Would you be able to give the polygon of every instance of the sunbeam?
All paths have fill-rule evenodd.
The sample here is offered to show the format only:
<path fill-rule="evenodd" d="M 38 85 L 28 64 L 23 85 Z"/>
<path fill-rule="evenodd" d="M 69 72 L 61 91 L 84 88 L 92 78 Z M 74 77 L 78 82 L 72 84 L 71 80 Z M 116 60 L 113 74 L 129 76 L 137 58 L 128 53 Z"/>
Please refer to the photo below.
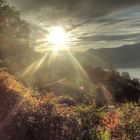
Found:
<path fill-rule="evenodd" d="M 40 60 L 35 62 L 26 68 L 22 73 L 23 74 L 18 75 L 21 77 L 27 76 L 27 75 L 31 76 L 34 75 L 34 74 L 41 66 L 45 60 L 48 54 L 46 53 Z"/>
<path fill-rule="evenodd" d="M 116 103 L 113 97 L 113 96 L 108 90 L 106 86 L 102 84 L 103 85 L 100 85 L 103 91 L 104 97 L 106 98 L 107 104 L 112 105 L 114 105 Z"/>
<path fill-rule="evenodd" d="M 83 79 L 90 81 L 90 79 L 87 73 L 76 59 L 69 50 L 68 53 L 68 54 L 72 62 L 74 67 L 75 67 L 76 71 L 77 74 L 79 78 L 85 80 Z"/>

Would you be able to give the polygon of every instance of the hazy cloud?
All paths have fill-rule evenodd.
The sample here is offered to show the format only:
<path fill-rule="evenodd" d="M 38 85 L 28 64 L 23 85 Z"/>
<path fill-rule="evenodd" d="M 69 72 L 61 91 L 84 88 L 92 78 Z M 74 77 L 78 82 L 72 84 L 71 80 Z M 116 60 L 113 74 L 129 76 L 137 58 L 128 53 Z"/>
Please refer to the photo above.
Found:
<path fill-rule="evenodd" d="M 140 1 L 138 0 L 23 0 L 10 0 L 11 2 L 13 1 L 17 5 L 24 11 L 38 10 L 38 9 L 46 7 L 52 7 L 53 9 L 62 10 L 62 9 L 66 11 L 66 15 L 68 12 L 69 14 L 71 13 L 75 15 L 93 15 L 98 16 L 105 15 L 108 13 L 112 12 L 116 10 L 120 10 L 122 9 L 131 7 L 140 5 Z"/>
<path fill-rule="evenodd" d="M 140 0 L 8 0 L 11 4 L 16 6 L 21 11 L 23 16 L 32 26 L 33 33 L 33 37 L 37 39 L 39 36 L 43 36 L 43 34 L 49 34 L 47 29 L 51 26 L 56 25 L 61 25 L 70 33 L 71 37 L 71 47 L 83 48 L 87 48 L 94 47 L 92 48 L 105 47 L 115 47 L 121 45 L 135 43 L 139 42 L 140 38 Z M 35 31 L 37 34 L 39 35 L 35 35 Z"/>

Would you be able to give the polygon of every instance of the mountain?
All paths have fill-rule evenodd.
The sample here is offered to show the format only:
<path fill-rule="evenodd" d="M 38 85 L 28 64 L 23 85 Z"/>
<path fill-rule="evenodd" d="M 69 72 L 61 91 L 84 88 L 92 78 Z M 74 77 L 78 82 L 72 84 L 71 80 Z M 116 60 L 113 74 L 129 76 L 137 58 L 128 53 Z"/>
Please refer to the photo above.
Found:
<path fill-rule="evenodd" d="M 80 62 L 83 63 L 89 64 L 93 66 L 94 67 L 100 66 L 106 68 L 110 67 L 112 65 L 116 68 L 121 68 L 128 67 L 126 68 L 136 67 L 140 67 L 140 43 L 131 45 L 126 45 L 116 48 L 108 48 L 94 49 L 90 49 L 85 52 L 80 53 L 75 55 Z"/>
<path fill-rule="evenodd" d="M 26 80 L 27 79 L 31 79 L 25 82 L 29 83 L 28 82 L 32 84 L 41 88 L 50 83 L 58 81 L 63 78 L 74 79 L 76 80 L 81 78 L 82 77 L 83 79 L 87 79 L 87 77 L 85 73 L 85 71 L 89 71 L 91 74 L 90 70 L 95 67 L 110 68 L 113 66 L 113 68 L 129 68 L 140 67 L 140 42 L 139 44 L 127 45 L 121 47 L 115 48 L 108 48 L 94 49 L 90 49 L 84 52 L 77 52 L 69 53 L 65 51 L 66 52 L 60 52 L 56 55 L 50 52 L 47 55 L 41 54 L 38 60 L 31 62 L 33 63 L 19 73 L 22 78 Z"/>

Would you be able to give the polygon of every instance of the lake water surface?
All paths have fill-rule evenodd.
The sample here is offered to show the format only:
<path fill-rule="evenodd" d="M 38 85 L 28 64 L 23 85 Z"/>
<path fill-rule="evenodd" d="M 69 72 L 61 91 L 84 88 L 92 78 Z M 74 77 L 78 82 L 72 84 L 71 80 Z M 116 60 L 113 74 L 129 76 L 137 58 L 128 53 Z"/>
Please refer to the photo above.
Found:
<path fill-rule="evenodd" d="M 140 68 L 122 68 L 117 70 L 120 72 L 128 72 L 129 73 L 131 77 L 138 78 L 140 79 Z"/>

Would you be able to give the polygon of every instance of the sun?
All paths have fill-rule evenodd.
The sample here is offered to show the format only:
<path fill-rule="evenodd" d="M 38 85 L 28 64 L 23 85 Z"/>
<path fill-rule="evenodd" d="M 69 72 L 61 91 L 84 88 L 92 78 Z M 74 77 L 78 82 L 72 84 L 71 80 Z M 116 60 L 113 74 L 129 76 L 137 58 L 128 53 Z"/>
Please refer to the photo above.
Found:
<path fill-rule="evenodd" d="M 49 44 L 51 44 L 52 45 L 54 50 L 59 51 L 57 50 L 62 50 L 66 48 L 67 48 L 67 46 L 69 42 L 69 36 L 67 32 L 66 34 L 66 30 L 65 32 L 64 28 L 57 26 L 51 28 L 49 33 L 48 36 L 48 40 Z"/>

